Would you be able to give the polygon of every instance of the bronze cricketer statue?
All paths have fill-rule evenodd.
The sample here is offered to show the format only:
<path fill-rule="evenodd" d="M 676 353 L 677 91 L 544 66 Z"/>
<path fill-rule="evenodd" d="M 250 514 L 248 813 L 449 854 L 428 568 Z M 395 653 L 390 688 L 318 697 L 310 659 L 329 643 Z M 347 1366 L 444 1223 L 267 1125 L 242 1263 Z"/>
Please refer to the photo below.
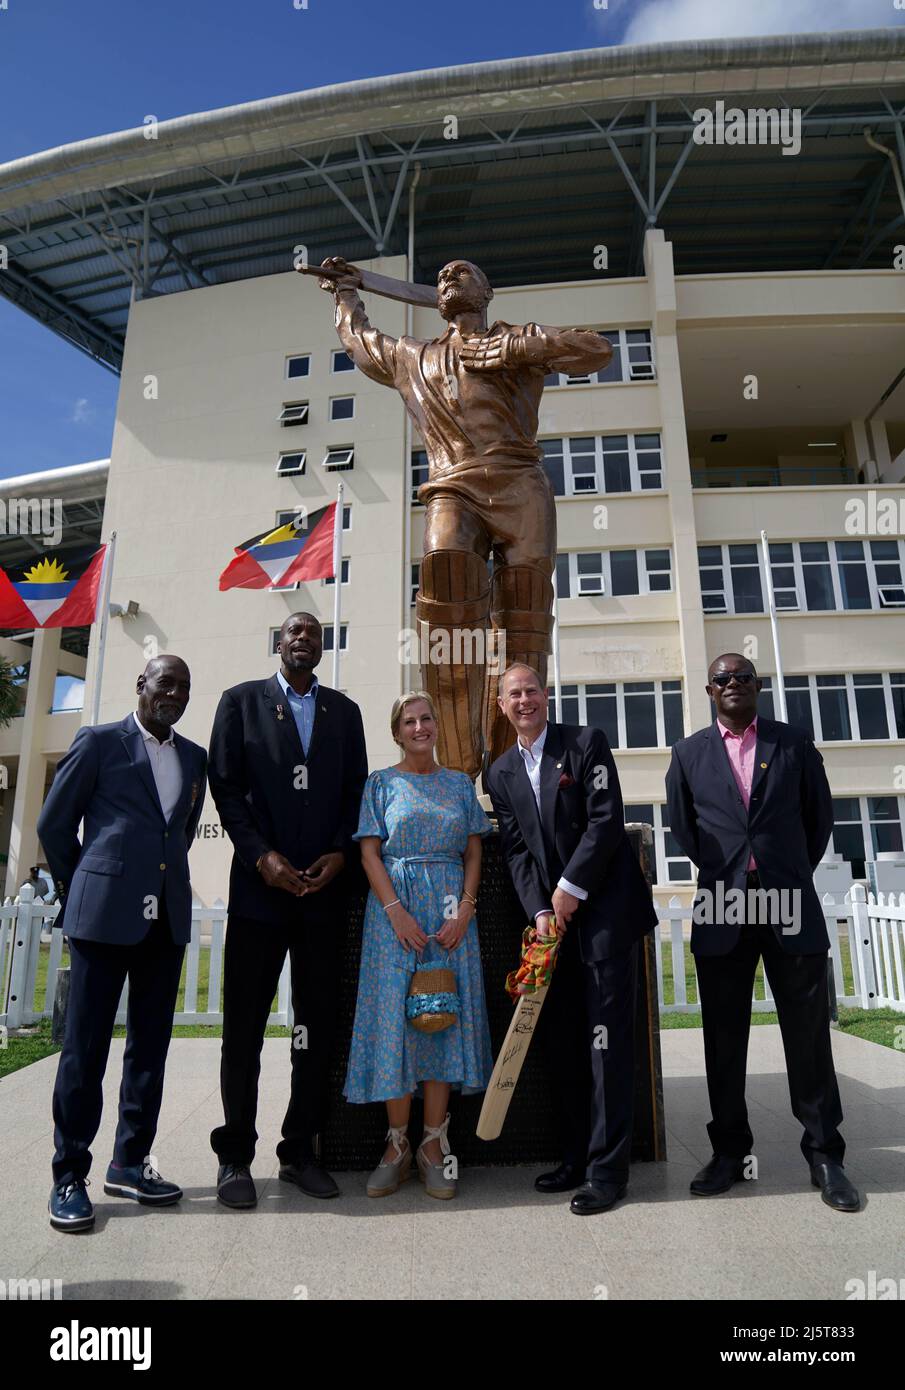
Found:
<path fill-rule="evenodd" d="M 399 392 L 426 449 L 430 475 L 418 492 L 427 514 L 416 610 L 420 632 L 446 637 L 450 663 L 422 665 L 422 683 L 437 705 L 439 720 L 438 758 L 443 765 L 477 776 L 485 759 L 492 763 L 515 740 L 511 724 L 498 710 L 497 689 L 503 666 L 522 660 L 537 669 L 544 683 L 552 631 L 552 577 L 556 553 L 555 499 L 537 442 L 538 408 L 547 372 L 586 373 L 604 368 L 613 356 L 610 343 L 594 331 L 496 322 L 487 327 L 487 306 L 494 293 L 484 272 L 466 260 L 454 260 L 440 270 L 436 289 L 390 279 L 348 264 L 342 257 L 330 257 L 318 268 L 303 267 L 335 298 L 335 325 L 344 349 L 364 375 Z M 388 336 L 370 325 L 359 292 L 361 288 L 416 304 L 433 304 L 450 326 L 433 341 Z M 489 639 L 479 657 L 497 651 L 494 630 L 505 630 L 505 660 L 476 660 L 460 632 L 489 629 Z M 495 568 L 489 581 L 487 563 L 492 552 Z"/>

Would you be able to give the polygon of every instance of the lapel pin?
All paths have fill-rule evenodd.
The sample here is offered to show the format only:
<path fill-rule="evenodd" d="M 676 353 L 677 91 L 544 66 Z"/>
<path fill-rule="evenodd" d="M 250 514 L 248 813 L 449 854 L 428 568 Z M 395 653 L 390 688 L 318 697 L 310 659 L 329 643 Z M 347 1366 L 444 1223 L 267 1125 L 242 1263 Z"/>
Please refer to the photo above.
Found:
<path fill-rule="evenodd" d="M 327 711 L 325 706 L 321 705 L 319 710 L 323 713 L 326 713 Z"/>
<path fill-rule="evenodd" d="M 277 704 L 276 708 L 277 720 L 282 721 L 284 717 L 283 708 L 282 704 Z"/>
<path fill-rule="evenodd" d="M 560 762 L 556 764 L 557 771 L 558 770 L 562 768 L 562 763 Z"/>
<path fill-rule="evenodd" d="M 767 763 L 765 762 L 761 762 L 760 765 L 761 769 L 766 769 L 767 767 Z"/>

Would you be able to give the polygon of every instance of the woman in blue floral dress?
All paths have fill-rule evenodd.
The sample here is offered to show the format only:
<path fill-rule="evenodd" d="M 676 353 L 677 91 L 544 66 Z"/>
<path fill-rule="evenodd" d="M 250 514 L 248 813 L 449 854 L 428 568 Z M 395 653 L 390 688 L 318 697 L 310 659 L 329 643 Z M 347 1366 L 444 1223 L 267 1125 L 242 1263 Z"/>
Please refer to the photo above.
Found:
<path fill-rule="evenodd" d="M 448 1099 L 452 1086 L 467 1094 L 485 1090 L 493 1067 L 474 908 L 480 878 L 481 837 L 491 829 L 468 775 L 441 767 L 433 760 L 438 728 L 434 706 L 426 692 L 409 692 L 394 703 L 390 728 L 404 755 L 398 765 L 372 773 L 365 787 L 356 839 L 361 841 L 362 862 L 371 887 L 365 913 L 357 1005 L 344 1093 L 351 1103 L 386 1102 L 389 1123 L 388 1142 L 382 1161 L 367 1183 L 369 1196 L 389 1195 L 409 1176 L 413 1155 L 407 1136 L 412 1092 L 424 1090 L 424 1137 L 417 1153 L 417 1166 L 429 1196 L 453 1198 L 456 1187 L 448 1157 Z M 426 967 L 447 965 L 455 971 L 461 1012 L 453 1026 L 436 1033 L 419 1032 L 407 1021 L 405 1007 L 412 973 L 423 962 Z"/>

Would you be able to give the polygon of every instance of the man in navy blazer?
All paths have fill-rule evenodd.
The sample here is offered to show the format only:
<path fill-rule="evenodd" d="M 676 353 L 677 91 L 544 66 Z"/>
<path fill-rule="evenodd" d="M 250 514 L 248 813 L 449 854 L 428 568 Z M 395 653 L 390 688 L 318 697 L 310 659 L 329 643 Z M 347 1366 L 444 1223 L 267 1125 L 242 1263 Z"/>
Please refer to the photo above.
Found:
<path fill-rule="evenodd" d="M 290 958 L 294 1020 L 291 1095 L 278 1148 L 280 1178 L 321 1199 L 338 1196 L 338 1186 L 316 1159 L 315 1137 L 323 1128 L 339 980 L 339 954 L 345 931 L 344 894 L 338 877 L 355 850 L 353 843 L 368 766 L 360 708 L 344 694 L 320 685 L 313 671 L 322 657 L 323 635 L 319 619 L 305 612 L 289 615 L 280 629 L 280 671 L 266 680 L 249 681 L 224 692 L 215 717 L 210 746 L 209 783 L 222 823 L 233 844 L 225 954 L 221 1089 L 225 1123 L 214 1130 L 210 1142 L 219 1159 L 217 1185 L 219 1201 L 234 1208 L 254 1207 L 257 1197 L 250 1170 L 258 1135 L 255 1127 L 260 1059 L 266 1023 L 287 952 Z"/>
<path fill-rule="evenodd" d="M 500 678 L 498 705 L 517 732 L 517 742 L 490 766 L 486 778 L 512 879 L 526 914 L 549 936 L 553 916 L 561 939 L 549 994 L 539 1026 L 548 1036 L 557 1076 L 557 1097 L 561 1111 L 563 1162 L 554 1172 L 537 1177 L 537 1190 L 551 1193 L 578 1189 L 570 1204 L 575 1215 L 606 1211 L 626 1193 L 631 1148 L 634 1071 L 634 1019 L 636 942 L 658 922 L 646 881 L 626 834 L 618 775 L 606 737 L 600 729 L 547 723 L 547 694 L 533 668 L 514 663 Z"/>
<path fill-rule="evenodd" d="M 108 1168 L 104 1191 L 149 1205 L 164 1205 L 180 1200 L 182 1190 L 160 1178 L 150 1160 L 162 1096 L 165 1064 L 185 946 L 190 939 L 192 898 L 187 859 L 204 802 L 206 750 L 173 732 L 190 698 L 190 671 L 179 657 L 164 655 L 150 661 L 137 682 L 137 712 L 117 723 L 83 727 L 60 762 L 37 825 L 62 905 L 56 924 L 68 935 L 71 964 L 66 1030 L 53 1095 L 55 1130 L 54 1185 L 50 1198 L 51 1225 L 60 1230 L 85 1230 L 94 1223 L 94 1211 L 85 1188 L 102 1111 L 102 1085 L 117 1008 L 125 981 L 129 982 L 127 1033 L 113 1161 Z"/>
<path fill-rule="evenodd" d="M 711 663 L 706 688 L 716 710 L 713 725 L 675 743 L 666 780 L 670 829 L 686 855 L 699 867 L 691 939 L 700 992 L 706 1068 L 712 1119 L 708 1127 L 714 1156 L 690 1184 L 693 1195 L 708 1196 L 723 1192 L 749 1173 L 752 1138 L 745 1102 L 745 1074 L 754 977 L 760 956 L 775 1000 L 785 1053 L 792 1110 L 805 1129 L 800 1146 L 826 1204 L 839 1211 L 857 1210 L 861 1199 L 843 1170 L 844 1142 L 838 1128 L 842 1113 L 831 1048 L 827 978 L 828 934 L 812 876 L 833 831 L 832 799 L 821 756 L 807 732 L 756 714 L 761 682 L 750 659 L 728 652 Z"/>

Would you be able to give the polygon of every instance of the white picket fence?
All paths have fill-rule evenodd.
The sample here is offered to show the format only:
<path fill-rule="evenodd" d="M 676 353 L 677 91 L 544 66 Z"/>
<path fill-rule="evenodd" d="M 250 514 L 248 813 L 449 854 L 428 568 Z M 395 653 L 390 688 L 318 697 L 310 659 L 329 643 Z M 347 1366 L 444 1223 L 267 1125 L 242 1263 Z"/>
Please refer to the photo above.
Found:
<path fill-rule="evenodd" d="M 0 1027 L 10 1031 L 37 1023 L 42 1018 L 52 1017 L 57 975 L 63 952 L 63 932 L 52 929 L 46 979 L 43 998 L 35 1000 L 42 931 L 51 930 L 60 905 L 35 899 L 32 885 L 24 885 L 17 900 L 8 899 L 0 908 Z M 193 906 L 191 939 L 186 952 L 183 1008 L 174 1014 L 174 1024 L 209 1025 L 222 1024 L 221 994 L 226 906 L 219 898 L 212 906 Z M 267 1024 L 292 1028 L 293 1020 L 288 957 L 278 983 L 276 1009 L 270 1013 Z M 210 957 L 206 995 L 199 1005 L 199 976 L 202 951 Z M 115 1022 L 125 1024 L 128 992 L 125 987 Z"/>
<path fill-rule="evenodd" d="M 841 901 L 825 894 L 822 903 L 830 944 L 837 1003 L 845 1007 L 886 1008 L 905 1013 L 905 893 L 868 895 L 859 883 Z M 695 999 L 689 1000 L 686 979 L 686 926 L 691 927 L 691 906 L 685 906 L 674 896 L 667 907 L 657 906 L 661 927 L 655 932 L 658 987 L 661 1012 L 700 1012 L 699 992 L 695 975 Z M 770 1012 L 776 1006 L 765 974 L 761 993 L 756 982 L 752 1005 L 753 1011 Z M 845 993 L 843 963 L 840 944 L 840 929 L 847 938 L 853 978 L 852 993 Z M 664 1005 L 664 977 L 663 954 L 669 949 L 673 984 L 673 1001 Z M 668 937 L 663 929 L 668 923 Z"/>
<path fill-rule="evenodd" d="M 905 1013 L 905 894 L 867 895 L 859 884 L 840 902 L 826 894 L 823 901 L 835 977 L 837 1004 L 868 1009 L 882 1007 Z M 0 1028 L 10 1031 L 52 1016 L 57 974 L 63 952 L 63 933 L 52 929 L 43 999 L 35 999 L 42 932 L 51 929 L 60 906 L 35 899 L 33 887 L 25 884 L 19 897 L 0 906 Z M 193 907 L 191 940 L 187 949 L 183 1008 L 174 1015 L 174 1024 L 222 1025 L 221 993 L 226 906 L 219 898 L 211 907 Z M 668 907 L 657 906 L 661 924 L 655 934 L 658 989 L 662 1012 L 699 1012 L 699 999 L 689 999 L 686 981 L 686 926 L 691 927 L 691 908 L 673 897 Z M 268 1024 L 291 1028 L 293 1021 L 288 958 L 279 980 L 276 1009 L 269 1015 Z M 845 992 L 839 925 L 848 940 L 853 979 L 853 993 Z M 776 1007 L 765 977 L 761 994 L 756 985 L 751 1007 L 756 1011 L 769 1011 Z M 665 1004 L 663 957 L 668 948 L 672 967 L 673 1001 Z M 199 1008 L 199 979 L 202 951 L 208 953 L 209 963 L 206 997 Z M 124 989 L 116 1021 L 121 1024 L 126 1020 L 127 993 Z"/>

